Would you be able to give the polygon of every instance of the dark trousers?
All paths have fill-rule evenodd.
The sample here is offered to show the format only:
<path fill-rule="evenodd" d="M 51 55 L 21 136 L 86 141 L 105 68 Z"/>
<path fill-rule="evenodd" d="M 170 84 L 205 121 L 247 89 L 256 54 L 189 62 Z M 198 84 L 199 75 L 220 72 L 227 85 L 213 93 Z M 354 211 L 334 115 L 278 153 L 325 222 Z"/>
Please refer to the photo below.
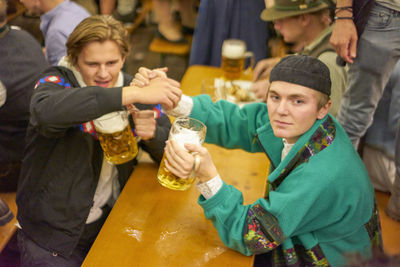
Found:
<path fill-rule="evenodd" d="M 21 162 L 18 161 L 14 162 L 8 162 L 0 161 L 0 192 L 16 192 L 21 166 Z"/>
<path fill-rule="evenodd" d="M 23 230 L 18 230 L 18 242 L 21 258 L 21 267 L 48 267 L 52 266 L 61 267 L 77 267 L 81 266 L 85 258 L 105 221 L 111 209 L 108 206 L 103 208 L 103 216 L 96 221 L 90 224 L 86 224 L 83 232 L 75 249 L 70 257 L 65 257 L 42 247 L 36 243 L 23 232 Z"/>

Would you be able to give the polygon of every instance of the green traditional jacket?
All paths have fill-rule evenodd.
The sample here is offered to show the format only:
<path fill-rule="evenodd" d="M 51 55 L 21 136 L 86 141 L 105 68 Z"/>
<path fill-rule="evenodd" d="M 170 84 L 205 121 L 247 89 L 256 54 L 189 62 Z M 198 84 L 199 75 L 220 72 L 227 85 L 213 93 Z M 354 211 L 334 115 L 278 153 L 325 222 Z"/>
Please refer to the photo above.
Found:
<path fill-rule="evenodd" d="M 212 143 L 228 148 L 241 148 L 250 152 L 265 152 L 270 159 L 271 169 L 268 179 L 268 189 L 265 195 L 250 205 L 243 205 L 242 193 L 230 185 L 224 184 L 217 194 L 207 200 L 200 195 L 198 202 L 204 210 L 205 216 L 212 221 L 225 245 L 246 255 L 261 254 L 268 266 L 339 266 L 345 262 L 344 254 L 353 252 L 369 255 L 373 244 L 380 244 L 381 240 L 378 215 L 375 204 L 374 191 L 364 166 L 343 129 L 335 119 L 329 115 L 315 123 L 308 131 L 299 138 L 286 157 L 281 162 L 281 154 L 283 147 L 283 140 L 274 136 L 268 116 L 266 103 L 247 104 L 242 108 L 223 100 L 213 104 L 209 96 L 202 95 L 193 98 L 194 106 L 190 116 L 204 122 L 207 126 L 206 142 Z"/>

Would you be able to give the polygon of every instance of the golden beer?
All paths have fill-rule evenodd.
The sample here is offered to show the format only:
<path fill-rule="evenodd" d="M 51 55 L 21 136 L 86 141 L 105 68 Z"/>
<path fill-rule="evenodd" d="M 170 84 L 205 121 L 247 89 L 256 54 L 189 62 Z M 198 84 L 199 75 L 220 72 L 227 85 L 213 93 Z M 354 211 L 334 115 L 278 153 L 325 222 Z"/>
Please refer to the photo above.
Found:
<path fill-rule="evenodd" d="M 254 56 L 252 52 L 246 51 L 246 45 L 243 41 L 235 39 L 229 39 L 224 41 L 222 46 L 222 50 L 221 69 L 222 67 L 224 77 L 229 80 L 237 80 L 241 77 L 244 72 L 245 64 L 245 59 L 250 57 L 250 63 L 249 68 L 253 68 L 254 62 Z"/>
<path fill-rule="evenodd" d="M 159 170 L 157 175 L 158 181 L 159 181 L 161 185 L 170 189 L 183 191 L 189 189 L 192 184 L 195 178 L 195 177 L 184 178 L 180 178 L 175 175 L 169 171 L 166 167 L 164 162 L 165 158 L 165 153 L 160 164 Z"/>
<path fill-rule="evenodd" d="M 171 128 L 169 135 L 169 140 L 175 140 L 183 148 L 185 143 L 196 144 L 202 145 L 204 141 L 206 134 L 206 126 L 201 122 L 197 120 L 190 118 L 176 118 Z M 183 191 L 189 189 L 195 178 L 192 173 L 192 176 L 188 178 L 182 178 L 178 177 L 169 171 L 165 165 L 165 154 L 164 154 L 158 171 L 157 178 L 161 185 L 170 189 Z"/>
<path fill-rule="evenodd" d="M 110 162 L 114 164 L 121 164 L 131 160 L 136 156 L 138 152 L 138 148 L 135 136 L 134 137 L 130 127 L 128 117 L 125 111 L 115 112 L 107 114 L 95 120 L 94 122 L 101 146 L 103 150 L 105 158 Z"/>
<path fill-rule="evenodd" d="M 222 57 L 222 64 L 223 74 L 226 79 L 231 80 L 236 80 L 240 79 L 242 72 L 243 74 L 244 69 L 244 65 L 245 61 L 244 58 L 231 58 L 223 56 Z"/>

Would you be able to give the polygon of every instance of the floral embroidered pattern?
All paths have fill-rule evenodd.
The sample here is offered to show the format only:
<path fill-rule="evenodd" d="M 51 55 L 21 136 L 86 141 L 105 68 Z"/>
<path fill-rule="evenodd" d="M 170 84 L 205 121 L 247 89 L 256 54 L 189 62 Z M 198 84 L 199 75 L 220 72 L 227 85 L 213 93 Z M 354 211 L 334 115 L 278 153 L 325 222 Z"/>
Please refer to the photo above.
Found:
<path fill-rule="evenodd" d="M 246 219 L 246 227 L 244 233 L 244 241 L 246 245 L 252 252 L 256 254 L 263 253 L 270 251 L 279 246 L 286 239 L 282 231 L 276 218 L 258 204 L 249 209 Z"/>
<path fill-rule="evenodd" d="M 296 244 L 294 248 L 286 249 L 278 249 L 273 252 L 273 266 L 278 267 L 303 267 L 307 266 L 320 267 L 329 267 L 330 265 L 325 257 L 323 252 L 319 245 L 317 245 L 312 248 L 307 250 L 302 246 Z"/>
<path fill-rule="evenodd" d="M 382 240 L 381 228 L 378 210 L 376 202 L 374 202 L 374 207 L 372 215 L 370 219 L 365 225 L 365 227 L 368 233 L 369 237 L 371 241 L 371 245 L 378 248 L 382 250 L 383 241 Z"/>
<path fill-rule="evenodd" d="M 299 151 L 282 171 L 278 178 L 273 182 L 271 184 L 273 190 L 275 190 L 291 171 L 295 168 L 302 164 L 307 162 L 312 156 L 318 153 L 323 150 L 331 144 L 335 138 L 336 130 L 333 120 L 329 116 L 319 127 L 310 138 L 306 144 Z"/>
<path fill-rule="evenodd" d="M 307 250 L 302 245 L 295 245 L 294 248 L 284 249 L 278 246 L 283 242 L 285 238 L 274 216 L 261 208 L 255 206 L 247 213 L 247 224 L 248 228 L 244 237 L 246 245 L 253 253 L 268 252 L 272 254 L 273 266 L 283 267 L 284 266 L 296 267 L 305 266 L 313 266 L 328 267 L 330 265 L 319 245 Z M 308 162 L 311 157 L 323 150 L 331 144 L 335 138 L 336 129 L 333 121 L 329 116 L 318 128 L 299 152 L 293 158 L 275 181 L 267 185 L 271 185 L 271 190 L 275 190 L 293 169 L 304 163 Z M 273 237 L 270 233 L 272 229 L 279 229 L 280 233 Z M 276 249 L 273 249 L 275 245 Z"/>

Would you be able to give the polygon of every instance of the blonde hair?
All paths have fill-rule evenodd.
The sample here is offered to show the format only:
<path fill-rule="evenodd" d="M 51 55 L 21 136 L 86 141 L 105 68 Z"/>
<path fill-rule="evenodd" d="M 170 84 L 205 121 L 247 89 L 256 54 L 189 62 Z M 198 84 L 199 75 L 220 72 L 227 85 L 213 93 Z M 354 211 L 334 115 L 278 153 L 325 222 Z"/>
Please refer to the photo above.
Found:
<path fill-rule="evenodd" d="M 330 99 L 330 95 L 329 97 L 328 95 L 321 92 L 318 92 L 320 96 L 319 95 L 318 106 L 318 110 L 319 110 L 327 104 Z"/>
<path fill-rule="evenodd" d="M 66 43 L 67 51 L 67 59 L 70 64 L 77 65 L 78 57 L 82 50 L 88 43 L 95 42 L 103 42 L 109 40 L 116 42 L 118 45 L 122 56 L 124 59 L 130 50 L 128 33 L 121 23 L 113 18 L 112 16 L 95 15 L 87 18 L 80 22 L 70 35 Z"/>

